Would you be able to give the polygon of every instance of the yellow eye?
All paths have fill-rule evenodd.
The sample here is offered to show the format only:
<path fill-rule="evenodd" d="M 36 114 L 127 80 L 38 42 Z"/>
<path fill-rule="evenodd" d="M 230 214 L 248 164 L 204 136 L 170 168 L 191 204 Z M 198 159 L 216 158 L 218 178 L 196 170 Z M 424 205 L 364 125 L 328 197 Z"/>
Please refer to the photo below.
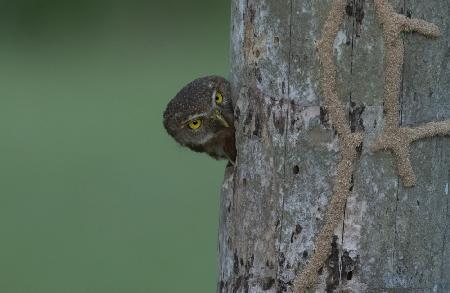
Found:
<path fill-rule="evenodd" d="M 189 122 L 188 124 L 189 128 L 193 129 L 197 129 L 201 126 L 202 122 L 201 119 L 194 119 L 190 121 Z"/>
<path fill-rule="evenodd" d="M 215 99 L 216 104 L 221 104 L 223 101 L 223 97 L 221 93 L 219 93 L 221 92 L 217 90 L 216 92 Z"/>

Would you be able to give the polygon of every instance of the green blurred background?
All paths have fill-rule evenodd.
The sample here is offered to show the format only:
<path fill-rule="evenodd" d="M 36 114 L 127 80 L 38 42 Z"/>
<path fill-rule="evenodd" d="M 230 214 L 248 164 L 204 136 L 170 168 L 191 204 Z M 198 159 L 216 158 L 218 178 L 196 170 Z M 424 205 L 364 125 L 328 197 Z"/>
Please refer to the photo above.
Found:
<path fill-rule="evenodd" d="M 217 273 L 216 259 L 219 191 L 226 162 L 219 162 L 181 148 L 166 133 L 162 126 L 162 113 L 168 100 L 186 83 L 199 76 L 210 74 L 228 75 L 229 28 L 229 1 L 213 0 L 110 1 L 104 0 L 11 0 L 0 2 L 0 293 L 133 292 L 171 293 L 184 292 L 215 292 Z"/>

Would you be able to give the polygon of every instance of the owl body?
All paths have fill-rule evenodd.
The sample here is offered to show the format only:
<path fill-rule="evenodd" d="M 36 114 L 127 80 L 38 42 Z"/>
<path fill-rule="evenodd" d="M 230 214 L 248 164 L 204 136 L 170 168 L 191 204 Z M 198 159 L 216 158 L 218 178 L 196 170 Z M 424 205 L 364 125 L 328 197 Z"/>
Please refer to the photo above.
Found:
<path fill-rule="evenodd" d="M 230 91 L 230 83 L 225 79 L 218 76 L 208 76 L 194 80 L 181 89 L 173 99 L 168 104 L 163 116 L 163 122 L 167 131 L 180 145 L 185 146 L 196 152 L 203 152 L 208 154 L 215 159 L 227 159 L 233 163 L 236 158 L 234 118 L 234 113 Z"/>

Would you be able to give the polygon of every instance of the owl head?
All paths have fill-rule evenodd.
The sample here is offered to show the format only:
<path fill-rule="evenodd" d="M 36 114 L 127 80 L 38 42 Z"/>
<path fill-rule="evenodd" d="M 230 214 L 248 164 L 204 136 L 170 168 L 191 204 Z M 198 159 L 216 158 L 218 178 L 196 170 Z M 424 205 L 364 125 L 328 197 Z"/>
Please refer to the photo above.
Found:
<path fill-rule="evenodd" d="M 218 76 L 207 76 L 196 79 L 188 84 L 178 92 L 174 98 L 169 102 L 163 116 L 163 123 L 168 133 L 179 143 L 196 151 L 203 151 L 203 146 L 220 136 L 223 132 L 234 128 L 233 121 L 233 109 L 230 91 L 230 83 L 225 79 Z"/>

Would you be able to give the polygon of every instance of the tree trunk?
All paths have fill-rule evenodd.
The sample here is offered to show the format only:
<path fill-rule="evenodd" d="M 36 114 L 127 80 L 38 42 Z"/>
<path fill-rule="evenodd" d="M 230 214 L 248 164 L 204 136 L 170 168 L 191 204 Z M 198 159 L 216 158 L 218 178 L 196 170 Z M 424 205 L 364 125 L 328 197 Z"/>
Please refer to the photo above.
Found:
<path fill-rule="evenodd" d="M 447 0 L 377 0 L 373 1 L 355 0 L 232 0 L 231 82 L 235 99 L 236 133 L 238 156 L 236 166 L 227 168 L 221 195 L 221 212 L 219 238 L 219 292 L 450 292 L 450 229 L 449 220 L 450 138 L 445 136 L 450 132 L 450 82 L 450 6 Z"/>

